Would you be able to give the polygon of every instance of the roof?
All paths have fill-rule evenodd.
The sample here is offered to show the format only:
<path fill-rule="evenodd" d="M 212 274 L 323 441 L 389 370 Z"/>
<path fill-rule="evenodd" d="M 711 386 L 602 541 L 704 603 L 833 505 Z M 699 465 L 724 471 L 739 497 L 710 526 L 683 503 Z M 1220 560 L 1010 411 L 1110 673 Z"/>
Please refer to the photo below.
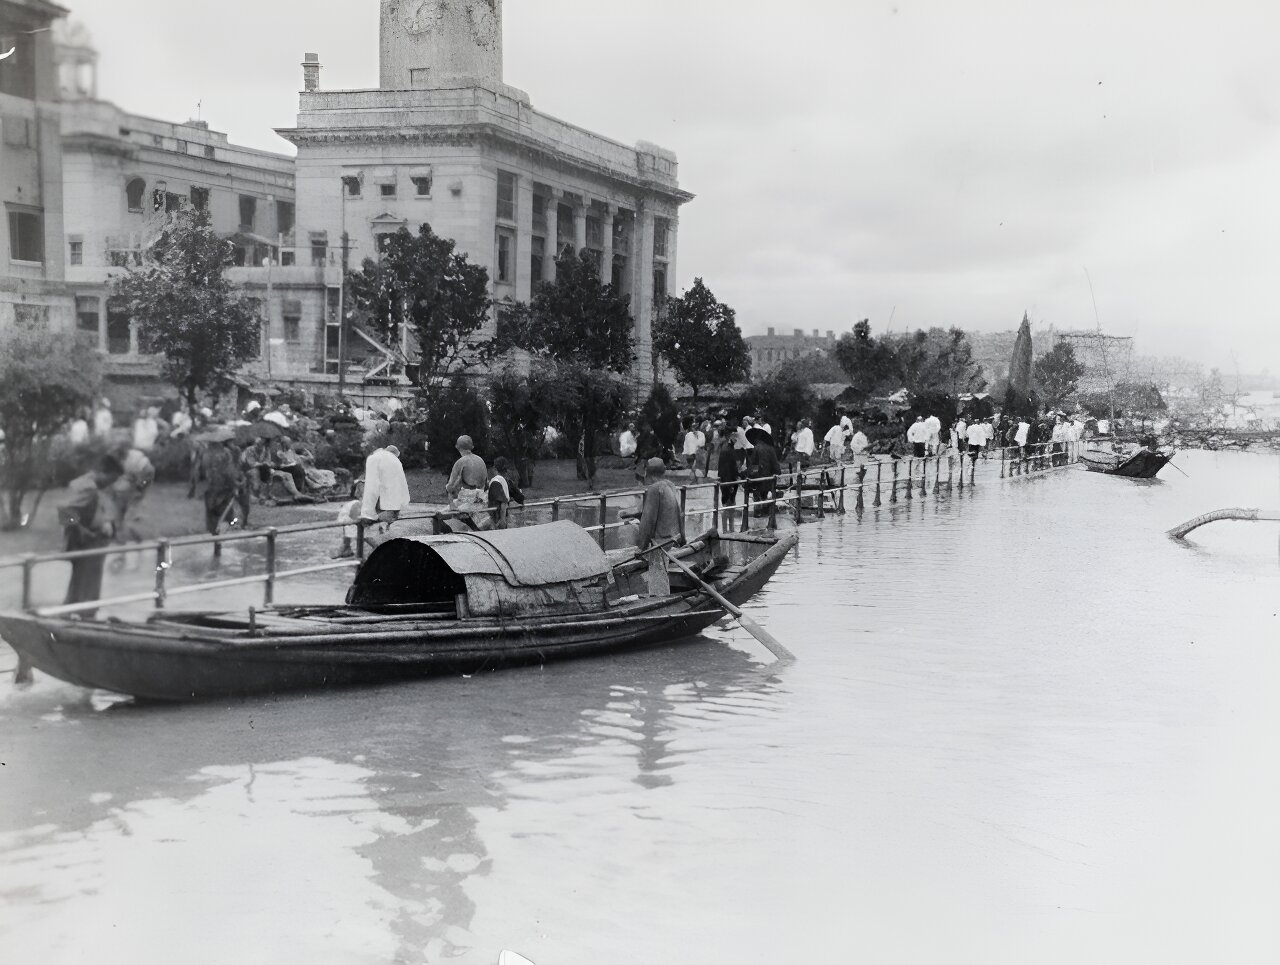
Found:
<path fill-rule="evenodd" d="M 436 553 L 454 573 L 460 576 L 500 576 L 510 585 L 534 587 L 595 579 L 608 573 L 611 569 L 608 559 L 592 537 L 574 522 L 559 521 L 543 525 L 479 533 L 401 538 L 382 543 L 371 555 L 369 562 L 377 555 L 396 555 L 408 543 L 424 545 Z"/>

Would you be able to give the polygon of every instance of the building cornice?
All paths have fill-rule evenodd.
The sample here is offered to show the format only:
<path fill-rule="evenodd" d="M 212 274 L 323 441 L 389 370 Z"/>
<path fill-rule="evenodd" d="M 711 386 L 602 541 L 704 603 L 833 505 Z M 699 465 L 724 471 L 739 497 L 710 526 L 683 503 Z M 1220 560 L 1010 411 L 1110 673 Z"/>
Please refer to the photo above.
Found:
<path fill-rule="evenodd" d="M 598 163 L 560 151 L 538 139 L 493 123 L 473 122 L 450 125 L 383 127 L 309 128 L 276 129 L 277 134 L 299 147 L 323 145 L 398 145 L 467 146 L 486 143 L 515 149 L 531 160 L 579 174 L 584 173 L 625 185 L 633 190 L 666 198 L 678 205 L 693 201 L 696 195 L 657 180 L 626 172 L 602 162 Z"/>

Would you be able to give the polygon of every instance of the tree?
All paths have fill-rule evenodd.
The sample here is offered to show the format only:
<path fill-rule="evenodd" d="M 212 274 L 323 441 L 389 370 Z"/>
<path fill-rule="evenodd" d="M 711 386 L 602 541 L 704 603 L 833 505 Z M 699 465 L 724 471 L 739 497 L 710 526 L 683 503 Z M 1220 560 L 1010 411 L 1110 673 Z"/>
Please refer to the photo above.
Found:
<path fill-rule="evenodd" d="M 1056 408 L 1076 392 L 1078 381 L 1085 373 L 1085 367 L 1077 361 L 1073 347 L 1068 341 L 1057 341 L 1053 348 L 1036 359 L 1034 366 L 1034 377 L 1046 404 Z"/>
<path fill-rule="evenodd" d="M 906 336 L 889 336 L 884 340 L 896 360 L 896 376 L 900 387 L 905 387 L 914 395 L 937 394 L 958 395 L 965 392 L 980 390 L 985 384 L 981 367 L 974 362 L 971 346 L 964 331 L 956 327 L 948 329 L 933 327 L 926 331 L 920 330 Z"/>
<path fill-rule="evenodd" d="M 51 441 L 59 430 L 93 402 L 99 390 L 100 378 L 96 353 L 77 338 L 17 324 L 0 336 L 0 428 L 4 435 L 0 468 L 8 498 L 3 518 L 3 529 L 24 527 L 30 517 L 23 510 L 24 498 L 33 489 L 37 489 L 36 507 L 39 503 L 39 495 L 51 482 L 47 473 Z"/>
<path fill-rule="evenodd" d="M 1004 404 L 1003 409 L 1009 415 L 1022 418 L 1033 418 L 1040 413 L 1040 401 L 1032 380 L 1033 360 L 1033 345 L 1029 316 L 1025 313 L 1018 332 L 1011 358 L 1007 385 L 1002 395 Z"/>
<path fill-rule="evenodd" d="M 641 421 L 651 429 L 663 452 L 674 450 L 677 442 L 681 427 L 679 411 L 670 391 L 665 384 L 659 383 L 653 386 L 641 409 Z"/>
<path fill-rule="evenodd" d="M 353 306 L 390 345 L 399 345 L 403 331 L 412 335 L 418 352 L 420 393 L 429 409 L 434 408 L 450 380 L 489 359 L 489 345 L 479 345 L 473 337 L 486 325 L 493 304 L 488 294 L 489 280 L 487 269 L 469 262 L 466 255 L 456 252 L 454 241 L 437 236 L 427 224 L 422 224 L 416 237 L 403 227 L 387 238 L 379 259 L 365 259 L 360 270 L 351 274 L 346 282 Z"/>
<path fill-rule="evenodd" d="M 554 365 L 535 365 L 526 376 L 510 365 L 493 375 L 489 382 L 488 392 L 492 421 L 491 438 L 512 460 L 518 474 L 520 487 L 532 485 L 534 468 L 546 428 L 563 424 L 563 417 L 573 401 L 571 389 L 560 379 Z"/>
<path fill-rule="evenodd" d="M 128 302 L 128 310 L 137 325 L 139 347 L 144 353 L 163 355 L 162 369 L 165 379 L 176 387 L 193 410 L 197 407 L 198 394 L 227 382 L 242 364 L 260 352 L 260 322 L 256 303 L 225 280 L 224 270 L 233 264 L 234 246 L 215 234 L 205 213 L 187 210 L 173 215 L 148 251 L 146 260 L 113 283 L 114 294 Z"/>
<path fill-rule="evenodd" d="M 692 287 L 683 296 L 668 299 L 668 311 L 654 323 L 653 346 L 673 368 L 679 381 L 691 389 L 696 407 L 700 388 L 707 386 L 718 387 L 750 378 L 751 362 L 749 350 L 736 323 L 734 309 L 716 300 L 701 278 L 696 278 Z"/>
<path fill-rule="evenodd" d="M 855 324 L 853 332 L 842 335 L 833 351 L 834 357 L 849 379 L 858 395 L 866 398 L 883 390 L 892 391 L 902 386 L 891 384 L 896 381 L 897 361 L 893 352 L 872 335 L 869 320 L 863 319 Z"/>
<path fill-rule="evenodd" d="M 597 437 L 614 426 L 624 410 L 627 388 L 620 374 L 629 371 L 633 363 L 633 323 L 628 302 L 611 284 L 603 283 L 593 260 L 585 251 L 577 255 L 567 254 L 557 260 L 557 280 L 540 285 L 529 305 L 513 304 L 500 320 L 495 346 L 498 351 L 521 348 L 556 365 L 557 375 L 572 392 L 570 404 L 562 416 L 564 429 L 579 445 L 578 475 L 595 489 Z"/>
<path fill-rule="evenodd" d="M 446 386 L 438 391 L 435 403 L 427 406 L 426 421 L 427 461 L 433 468 L 446 469 L 459 457 L 454 445 L 461 435 L 471 436 L 477 454 L 485 454 L 488 448 L 489 412 L 484 400 L 462 375 L 455 375 Z"/>
<path fill-rule="evenodd" d="M 808 381 L 791 371 L 780 369 L 759 380 L 752 382 L 739 398 L 736 413 L 737 417 L 750 414 L 763 416 L 773 430 L 773 439 L 782 452 L 789 442 L 790 430 L 800 418 L 813 415 L 817 404 L 817 399 Z"/>

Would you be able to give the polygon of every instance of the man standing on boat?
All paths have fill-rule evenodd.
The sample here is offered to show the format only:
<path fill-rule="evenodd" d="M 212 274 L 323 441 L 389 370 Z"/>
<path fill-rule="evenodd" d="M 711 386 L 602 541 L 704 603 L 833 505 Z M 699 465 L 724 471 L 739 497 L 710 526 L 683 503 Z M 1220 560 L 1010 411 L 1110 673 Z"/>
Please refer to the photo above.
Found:
<path fill-rule="evenodd" d="M 662 459 L 655 457 L 649 459 L 646 465 L 646 480 L 648 484 L 645 493 L 642 511 L 639 515 L 640 522 L 637 546 L 642 553 L 652 546 L 666 542 L 680 543 L 681 539 L 681 512 L 678 492 L 672 483 L 665 478 L 666 466 Z M 635 513 L 622 513 L 619 518 L 635 518 Z"/>

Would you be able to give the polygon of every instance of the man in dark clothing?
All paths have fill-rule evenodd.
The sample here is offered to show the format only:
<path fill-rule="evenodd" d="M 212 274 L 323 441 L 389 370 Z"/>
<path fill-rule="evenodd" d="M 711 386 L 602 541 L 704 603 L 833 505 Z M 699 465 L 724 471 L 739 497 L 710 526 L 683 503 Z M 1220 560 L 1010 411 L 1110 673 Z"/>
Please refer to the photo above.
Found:
<path fill-rule="evenodd" d="M 488 505 L 493 510 L 494 528 L 499 529 L 508 529 L 508 515 L 510 502 L 514 501 L 523 506 L 525 501 L 524 494 L 507 474 L 509 466 L 508 460 L 503 455 L 495 458 L 493 465 L 493 474 L 488 485 Z"/>
<path fill-rule="evenodd" d="M 109 455 L 102 458 L 96 470 L 79 477 L 69 485 L 68 497 L 58 508 L 59 519 L 64 528 L 65 550 L 71 552 L 106 547 L 114 535 L 113 512 L 107 492 L 124 472 L 119 459 Z M 71 561 L 72 573 L 65 600 L 66 605 L 100 599 L 105 556 L 95 556 Z M 96 613 L 95 609 L 80 611 L 83 617 L 90 618 Z"/>
<path fill-rule="evenodd" d="M 750 478 L 758 481 L 750 484 L 753 498 L 758 504 L 773 499 L 776 488 L 776 478 L 780 470 L 780 462 L 771 435 L 755 425 L 746 434 L 748 441 L 754 446 L 747 456 L 747 470 Z M 755 515 L 762 516 L 769 514 L 769 507 L 762 505 L 757 507 Z"/>
<path fill-rule="evenodd" d="M 721 506 L 727 508 L 735 505 L 741 471 L 746 451 L 735 447 L 733 437 L 723 440 L 717 463 Z M 731 525 L 732 509 L 725 513 L 726 525 Z"/>

